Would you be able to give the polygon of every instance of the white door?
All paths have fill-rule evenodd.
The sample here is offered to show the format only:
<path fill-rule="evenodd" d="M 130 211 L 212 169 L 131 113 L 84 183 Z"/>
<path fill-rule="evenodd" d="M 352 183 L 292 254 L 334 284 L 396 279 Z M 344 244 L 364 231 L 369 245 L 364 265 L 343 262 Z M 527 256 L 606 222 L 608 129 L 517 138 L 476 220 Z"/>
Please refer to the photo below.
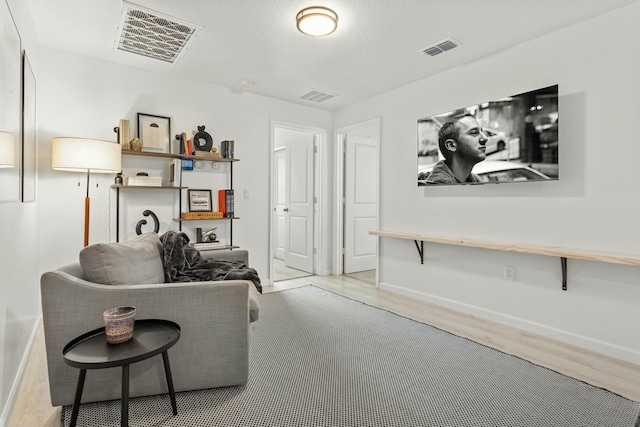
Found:
<path fill-rule="evenodd" d="M 347 135 L 344 140 L 345 150 L 345 185 L 344 192 L 345 196 L 344 215 L 344 274 L 376 269 L 376 262 L 377 242 L 375 236 L 369 235 L 369 231 L 376 229 L 377 219 L 377 163 L 377 138 L 352 135 Z"/>
<path fill-rule="evenodd" d="M 275 194 L 275 238 L 274 257 L 283 260 L 285 259 L 285 251 L 286 241 L 285 237 L 286 231 L 285 223 L 286 191 L 286 147 L 276 149 L 274 156 L 274 162 L 276 183 Z"/>
<path fill-rule="evenodd" d="M 301 133 L 300 137 L 286 144 L 285 157 L 286 175 L 287 173 L 285 196 L 285 254 L 284 258 L 286 266 L 313 274 L 314 256 L 313 252 L 314 208 L 314 135 Z"/>

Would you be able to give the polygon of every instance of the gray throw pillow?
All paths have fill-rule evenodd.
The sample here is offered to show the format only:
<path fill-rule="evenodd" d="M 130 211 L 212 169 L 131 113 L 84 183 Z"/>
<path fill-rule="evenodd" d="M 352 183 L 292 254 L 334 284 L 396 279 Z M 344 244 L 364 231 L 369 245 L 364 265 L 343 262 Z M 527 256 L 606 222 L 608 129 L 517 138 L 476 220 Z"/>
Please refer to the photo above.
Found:
<path fill-rule="evenodd" d="M 146 233 L 128 241 L 117 243 L 100 243 L 91 245 L 82 249 L 79 256 L 80 265 L 85 276 L 90 282 L 107 285 L 128 285 L 164 283 L 164 274 L 162 260 L 162 246 L 159 236 L 155 233 Z"/>

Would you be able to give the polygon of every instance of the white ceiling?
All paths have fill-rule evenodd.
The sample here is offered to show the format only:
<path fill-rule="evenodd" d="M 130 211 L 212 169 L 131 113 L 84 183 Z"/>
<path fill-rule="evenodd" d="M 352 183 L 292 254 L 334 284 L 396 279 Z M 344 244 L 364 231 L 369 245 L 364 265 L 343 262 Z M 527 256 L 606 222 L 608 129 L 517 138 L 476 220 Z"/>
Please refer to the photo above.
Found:
<path fill-rule="evenodd" d="M 113 49 L 123 7 L 122 0 L 27 0 L 32 11 L 41 45 L 152 71 L 333 110 L 383 92 L 473 61 L 639 0 L 161 0 L 131 0 L 135 4 L 203 27 L 186 56 L 176 65 Z M 312 38 L 296 31 L 295 15 L 302 8 L 314 5 L 327 6 L 339 14 L 338 30 L 325 38 Z M 433 58 L 421 52 L 424 48 L 450 37 L 462 44 L 457 48 Z M 312 89 L 339 95 L 320 104 L 297 99 Z M 246 88 L 239 83 L 249 78 L 255 85 Z"/>

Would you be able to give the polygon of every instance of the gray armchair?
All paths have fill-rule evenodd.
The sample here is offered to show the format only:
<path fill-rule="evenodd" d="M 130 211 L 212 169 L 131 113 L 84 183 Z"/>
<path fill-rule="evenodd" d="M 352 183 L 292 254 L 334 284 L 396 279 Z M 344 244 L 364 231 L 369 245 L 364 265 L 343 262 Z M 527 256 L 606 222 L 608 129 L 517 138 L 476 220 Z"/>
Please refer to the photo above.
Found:
<path fill-rule="evenodd" d="M 258 316 L 257 292 L 253 283 L 244 280 L 208 282 L 160 283 L 124 284 L 111 285 L 95 283 L 90 280 L 79 262 L 43 274 L 41 278 L 41 291 L 44 329 L 51 398 L 53 406 L 72 405 L 79 370 L 65 365 L 62 356 L 62 349 L 69 341 L 86 332 L 103 326 L 102 311 L 115 306 L 136 306 L 138 319 L 165 319 L 180 324 L 182 334 L 177 344 L 168 351 L 176 392 L 244 384 L 248 380 L 250 325 Z M 130 397 L 167 393 L 162 358 L 152 358 L 130 366 Z M 119 367 L 87 372 L 82 402 L 119 399 L 121 391 Z M 155 263 L 152 256 L 156 242 L 154 237 L 145 236 L 132 242 L 105 245 L 124 245 L 126 256 L 109 260 L 132 265 L 118 265 L 117 274 L 131 269 L 139 282 L 141 269 L 149 269 L 148 262 Z M 245 250 L 217 251 L 216 258 L 242 260 L 248 264 L 248 255 Z M 138 250 L 137 245 L 145 247 L 146 256 L 130 257 L 130 249 Z M 149 270 L 158 269 L 156 264 Z"/>

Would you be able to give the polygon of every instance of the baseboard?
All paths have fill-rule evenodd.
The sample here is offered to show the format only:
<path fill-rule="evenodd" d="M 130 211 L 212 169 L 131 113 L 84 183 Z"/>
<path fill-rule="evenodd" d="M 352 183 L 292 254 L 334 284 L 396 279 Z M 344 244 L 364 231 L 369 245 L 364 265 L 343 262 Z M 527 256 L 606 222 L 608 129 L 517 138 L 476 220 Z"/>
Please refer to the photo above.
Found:
<path fill-rule="evenodd" d="M 394 293 L 418 300 L 464 313 L 536 334 L 544 337 L 575 346 L 597 353 L 636 364 L 640 357 L 640 351 L 599 340 L 586 336 L 555 328 L 542 324 L 469 304 L 404 287 L 383 282 L 380 283 L 378 288 Z"/>
<path fill-rule="evenodd" d="M 5 427 L 14 405 L 16 397 L 22 381 L 27 365 L 37 334 L 41 319 L 41 315 L 35 319 L 35 321 L 25 351 L 21 359 L 16 376 L 9 393 L 5 407 L 4 407 L 0 416 L 0 426 Z"/>

